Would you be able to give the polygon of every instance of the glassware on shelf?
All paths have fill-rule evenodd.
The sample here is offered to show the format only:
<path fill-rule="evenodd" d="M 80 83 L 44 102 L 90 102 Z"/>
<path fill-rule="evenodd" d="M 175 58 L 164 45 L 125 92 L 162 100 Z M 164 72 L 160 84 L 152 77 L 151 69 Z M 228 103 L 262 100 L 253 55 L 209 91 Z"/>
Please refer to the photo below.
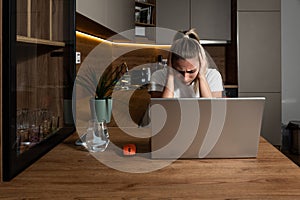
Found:
<path fill-rule="evenodd" d="M 47 109 L 40 109 L 30 110 L 27 108 L 24 108 L 17 110 L 16 130 L 17 132 L 16 137 L 17 153 L 20 154 L 42 141 L 56 132 L 59 128 L 59 117 L 55 114 Z"/>

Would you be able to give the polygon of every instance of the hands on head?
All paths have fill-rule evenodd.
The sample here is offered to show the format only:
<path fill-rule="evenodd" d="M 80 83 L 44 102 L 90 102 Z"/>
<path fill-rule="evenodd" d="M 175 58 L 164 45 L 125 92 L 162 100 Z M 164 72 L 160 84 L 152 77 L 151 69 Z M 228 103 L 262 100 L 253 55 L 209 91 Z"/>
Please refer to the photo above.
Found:
<path fill-rule="evenodd" d="M 178 88 L 174 82 L 179 80 L 186 86 L 193 86 L 194 90 L 195 97 L 205 97 L 209 98 L 214 97 L 222 97 L 222 93 L 223 89 L 222 80 L 219 75 L 213 77 L 217 77 L 217 81 L 222 82 L 217 84 L 222 87 L 218 87 L 218 91 L 212 91 L 210 86 L 215 83 L 209 83 L 206 76 L 212 73 L 208 73 L 209 67 L 214 66 L 215 65 L 212 59 L 207 59 L 211 57 L 209 57 L 200 43 L 199 37 L 193 28 L 187 31 L 179 32 L 175 35 L 172 46 L 171 46 L 170 50 L 168 63 L 169 67 L 168 71 L 166 75 L 166 79 L 163 91 L 161 91 L 161 97 L 166 97 L 170 98 L 175 97 L 180 97 L 180 91 L 186 89 L 187 87 Z M 217 70 L 213 74 L 219 73 Z M 175 95 L 177 89 L 178 93 Z"/>

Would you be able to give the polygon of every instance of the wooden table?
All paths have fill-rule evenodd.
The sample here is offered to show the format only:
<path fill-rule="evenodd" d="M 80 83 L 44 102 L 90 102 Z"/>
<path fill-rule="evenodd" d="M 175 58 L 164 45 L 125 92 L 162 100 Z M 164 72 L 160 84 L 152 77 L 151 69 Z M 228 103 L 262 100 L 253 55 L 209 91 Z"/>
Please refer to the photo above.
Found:
<path fill-rule="evenodd" d="M 0 198 L 11 199 L 23 198 L 28 199 L 129 199 L 182 199 L 182 198 L 193 199 L 300 199 L 300 169 L 275 148 L 262 138 L 260 141 L 258 157 L 251 159 L 205 159 L 177 160 L 170 165 L 159 170 L 147 173 L 129 173 L 123 172 L 107 167 L 96 159 L 81 147 L 76 147 L 73 142 L 78 138 L 77 134 L 74 134 L 67 139 L 11 181 L 0 184 Z M 143 149 L 140 151 L 146 151 L 149 140 L 141 139 L 126 141 L 137 143 L 138 149 Z M 116 140 L 116 136 L 122 132 L 117 128 L 110 128 L 109 130 L 112 140 Z M 143 158 L 146 160 L 150 158 Z"/>

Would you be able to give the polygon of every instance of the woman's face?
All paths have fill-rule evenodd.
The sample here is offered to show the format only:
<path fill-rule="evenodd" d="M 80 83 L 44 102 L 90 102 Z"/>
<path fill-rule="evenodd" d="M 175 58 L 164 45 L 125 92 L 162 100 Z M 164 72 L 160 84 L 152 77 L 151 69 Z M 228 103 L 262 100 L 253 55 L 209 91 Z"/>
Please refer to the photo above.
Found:
<path fill-rule="evenodd" d="M 197 58 L 193 58 L 191 59 L 179 59 L 174 61 L 173 64 L 173 68 L 181 74 L 183 76 L 179 76 L 180 79 L 187 85 L 189 85 L 194 81 L 198 74 L 200 66 L 199 65 L 199 59 Z"/>

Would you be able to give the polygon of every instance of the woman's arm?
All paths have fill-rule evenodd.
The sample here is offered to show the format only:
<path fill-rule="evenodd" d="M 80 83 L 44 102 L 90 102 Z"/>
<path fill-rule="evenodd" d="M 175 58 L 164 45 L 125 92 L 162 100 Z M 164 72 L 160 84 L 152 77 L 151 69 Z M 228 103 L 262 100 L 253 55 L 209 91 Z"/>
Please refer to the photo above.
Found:
<path fill-rule="evenodd" d="M 211 71 L 207 72 L 207 76 L 202 75 L 200 74 L 198 75 L 200 92 L 200 96 L 203 97 L 212 98 L 210 97 L 221 98 L 223 97 L 223 84 L 221 74 L 216 70 L 209 70 Z"/>
<path fill-rule="evenodd" d="M 200 97 L 209 98 L 222 98 L 222 91 L 219 91 L 211 92 L 211 90 L 207 81 L 206 77 L 200 76 L 199 77 L 199 83 L 200 93 Z"/>
<path fill-rule="evenodd" d="M 172 68 L 168 68 L 168 71 L 167 80 L 166 84 L 162 93 L 162 98 L 173 98 L 174 96 L 174 75 L 173 70 Z"/>
<path fill-rule="evenodd" d="M 223 97 L 222 92 L 223 91 L 215 91 L 217 92 L 212 92 L 212 96 L 216 98 L 222 98 Z"/>
<path fill-rule="evenodd" d="M 212 98 L 213 96 L 213 95 L 210 89 L 209 85 L 205 76 L 206 75 L 202 75 L 199 73 L 198 77 L 199 83 L 200 97 L 208 98 Z"/>
<path fill-rule="evenodd" d="M 200 93 L 200 97 L 209 98 L 222 98 L 223 96 L 223 90 L 221 90 L 221 87 L 223 87 L 219 85 L 223 83 L 220 83 L 221 80 L 218 79 L 221 77 L 217 77 L 212 81 L 216 81 L 219 86 L 218 88 L 220 88 L 220 91 L 214 91 L 212 92 L 209 85 L 207 80 L 205 76 L 198 75 L 199 83 Z"/>

